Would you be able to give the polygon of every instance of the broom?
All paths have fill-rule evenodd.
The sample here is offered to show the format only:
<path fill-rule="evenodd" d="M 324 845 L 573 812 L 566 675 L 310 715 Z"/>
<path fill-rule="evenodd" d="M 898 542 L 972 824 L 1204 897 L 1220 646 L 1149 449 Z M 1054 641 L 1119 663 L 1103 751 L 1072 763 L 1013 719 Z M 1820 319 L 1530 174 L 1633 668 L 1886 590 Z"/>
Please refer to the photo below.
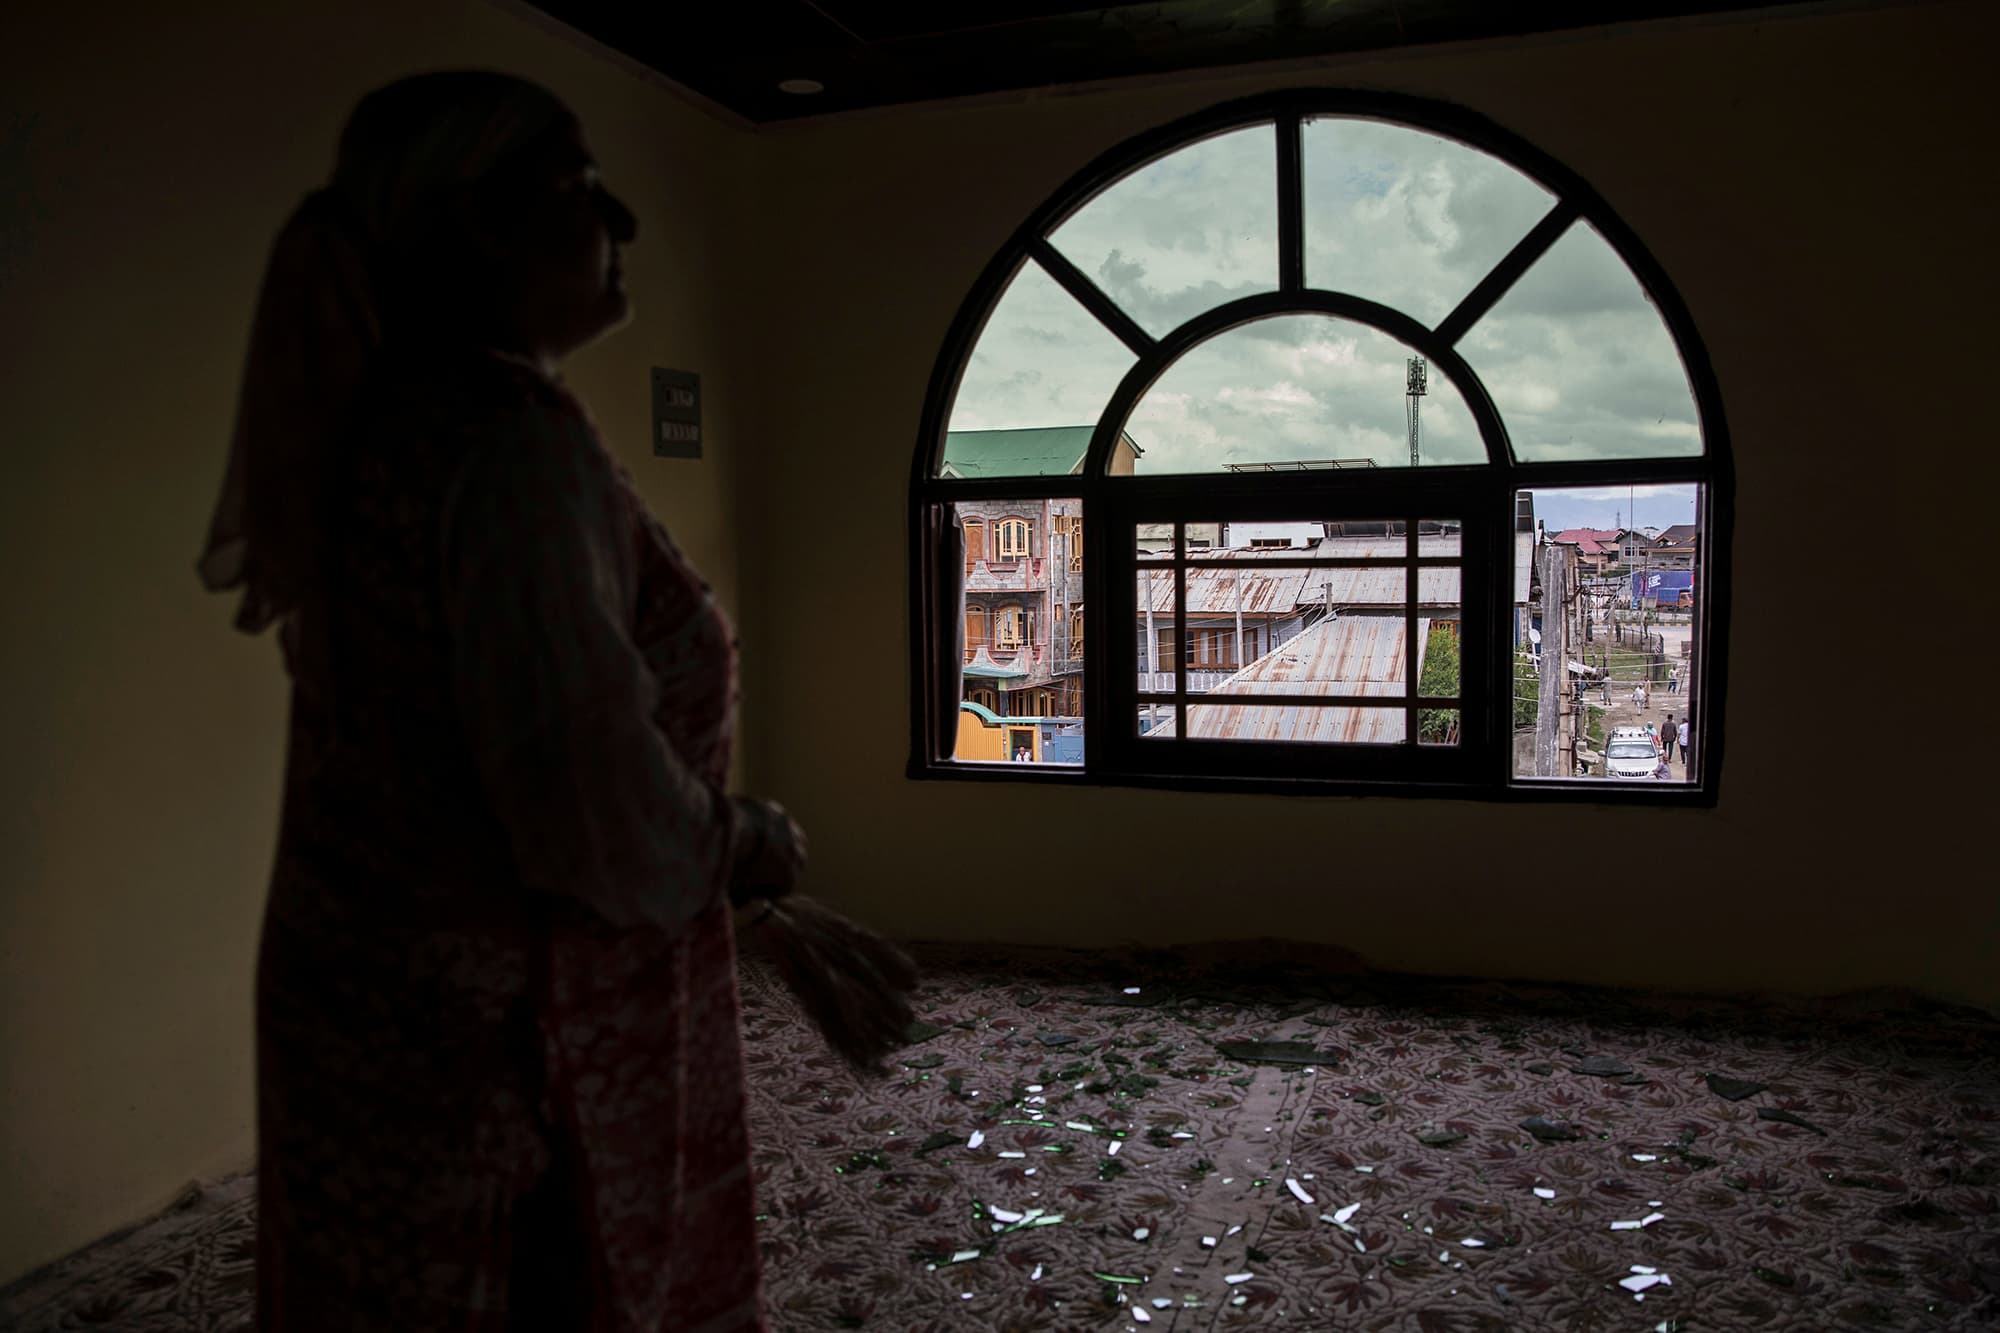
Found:
<path fill-rule="evenodd" d="M 768 951 L 781 980 L 803 1006 L 831 1048 L 859 1072 L 882 1073 L 884 1057 L 907 1042 L 907 1031 L 915 1019 L 909 998 L 918 980 L 917 968 L 907 954 L 884 937 L 806 896 L 795 893 L 768 900 L 754 922 L 761 927 L 760 943 Z"/>

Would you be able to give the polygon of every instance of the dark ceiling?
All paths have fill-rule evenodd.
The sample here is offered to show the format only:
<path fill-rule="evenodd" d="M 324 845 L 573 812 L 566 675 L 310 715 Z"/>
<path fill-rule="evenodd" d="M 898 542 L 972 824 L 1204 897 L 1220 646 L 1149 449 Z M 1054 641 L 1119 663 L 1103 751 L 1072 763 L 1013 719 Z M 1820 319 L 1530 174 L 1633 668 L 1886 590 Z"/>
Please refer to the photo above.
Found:
<path fill-rule="evenodd" d="M 1165 0 L 1107 5 L 1041 0 L 540 0 L 535 7 L 752 122 L 762 123 L 907 102 L 1261 61 L 1374 50 L 1701 14 L 1808 7 L 1762 0 Z M 825 90 L 807 96 L 780 91 L 782 80 L 817 81 Z"/>

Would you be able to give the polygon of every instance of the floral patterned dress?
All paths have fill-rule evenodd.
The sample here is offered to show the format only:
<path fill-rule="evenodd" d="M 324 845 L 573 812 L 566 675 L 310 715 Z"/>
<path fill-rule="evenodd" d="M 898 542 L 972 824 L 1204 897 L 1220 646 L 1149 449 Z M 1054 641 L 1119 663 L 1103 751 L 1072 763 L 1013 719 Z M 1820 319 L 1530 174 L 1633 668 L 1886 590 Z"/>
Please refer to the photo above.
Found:
<path fill-rule="evenodd" d="M 282 832 L 263 928 L 257 979 L 260 1326 L 266 1333 L 517 1329 L 515 1276 L 544 1257 L 516 1251 L 523 1198 L 554 1195 L 587 1266 L 554 1327 L 605 1333 L 762 1330 L 728 874 L 740 826 L 724 786 L 737 702 L 735 641 L 720 609 L 562 387 L 496 356 L 387 362 L 324 489 L 331 552 L 325 613 L 285 626 L 294 686 Z M 317 633 L 326 653 L 295 651 Z"/>

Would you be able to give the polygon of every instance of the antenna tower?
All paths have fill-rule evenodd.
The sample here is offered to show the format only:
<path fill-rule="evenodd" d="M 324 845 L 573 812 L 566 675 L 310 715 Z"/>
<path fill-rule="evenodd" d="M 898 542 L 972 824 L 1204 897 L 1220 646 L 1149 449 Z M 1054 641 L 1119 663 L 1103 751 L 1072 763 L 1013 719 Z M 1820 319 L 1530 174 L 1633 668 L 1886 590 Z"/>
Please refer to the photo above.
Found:
<path fill-rule="evenodd" d="M 1412 357 L 1407 360 L 1408 435 L 1410 454 L 1410 464 L 1413 468 L 1419 465 L 1420 443 L 1419 427 L 1420 409 L 1420 399 L 1427 393 L 1427 363 L 1423 357 Z"/>

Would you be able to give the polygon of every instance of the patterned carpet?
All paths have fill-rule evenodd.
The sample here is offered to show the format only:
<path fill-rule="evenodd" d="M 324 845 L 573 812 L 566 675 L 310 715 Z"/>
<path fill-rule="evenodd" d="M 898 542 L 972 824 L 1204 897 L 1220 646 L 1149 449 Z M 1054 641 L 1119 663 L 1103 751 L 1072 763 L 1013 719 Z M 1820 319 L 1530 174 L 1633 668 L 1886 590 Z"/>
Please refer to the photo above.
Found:
<path fill-rule="evenodd" d="M 747 959 L 743 979 L 769 1308 L 775 1330 L 1196 1330 L 1269 1328 L 1458 1333 L 1492 1330 L 2000 1329 L 2000 1023 L 1981 1013 L 1885 992 L 1811 1004 L 1365 975 L 1337 956 L 1079 952 L 935 946 L 922 948 L 924 1024 L 891 1078 L 864 1082 L 840 1069 L 762 964 Z M 192 1191 L 180 1208 L 0 1291 L 0 1329 L 236 1330 L 249 1327 L 251 1204 L 247 1177 Z"/>

